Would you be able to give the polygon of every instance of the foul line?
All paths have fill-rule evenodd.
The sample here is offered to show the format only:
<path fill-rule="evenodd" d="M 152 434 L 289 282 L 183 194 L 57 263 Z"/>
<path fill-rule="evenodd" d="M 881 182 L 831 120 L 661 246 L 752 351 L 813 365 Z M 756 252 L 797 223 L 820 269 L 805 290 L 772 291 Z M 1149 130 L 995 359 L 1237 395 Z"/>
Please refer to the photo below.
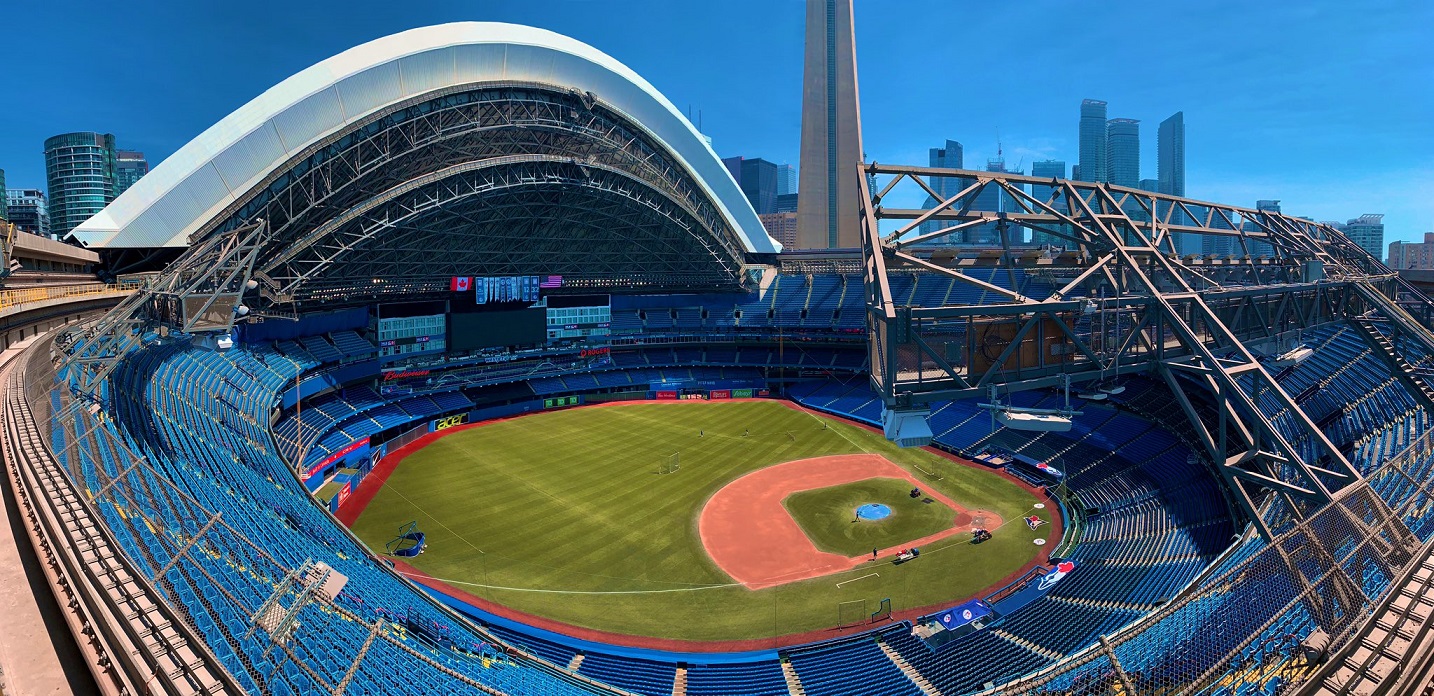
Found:
<path fill-rule="evenodd" d="M 739 583 L 700 586 L 687 588 L 652 590 L 605 591 L 586 591 L 551 589 L 529 588 L 503 586 L 475 583 L 435 577 L 419 573 L 409 573 L 398 570 L 399 574 L 418 579 L 430 579 L 447 584 L 458 585 L 494 590 L 539 593 L 588 595 L 614 595 L 692 592 L 714 589 L 722 589 L 743 586 Z"/>
<path fill-rule="evenodd" d="M 879 573 L 870 573 L 870 574 L 840 582 L 836 583 L 836 587 L 840 587 L 845 584 L 857 581 L 863 579 L 871 577 L 879 577 Z"/>

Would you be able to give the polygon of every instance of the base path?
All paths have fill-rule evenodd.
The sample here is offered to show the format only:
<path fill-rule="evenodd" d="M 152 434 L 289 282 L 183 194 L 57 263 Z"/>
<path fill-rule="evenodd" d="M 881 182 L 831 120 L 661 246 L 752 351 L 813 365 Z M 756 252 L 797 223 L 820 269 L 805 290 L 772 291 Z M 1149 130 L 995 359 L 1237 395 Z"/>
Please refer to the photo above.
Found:
<path fill-rule="evenodd" d="M 781 503 L 791 493 L 828 487 L 880 477 L 908 480 L 932 498 L 949 506 L 957 513 L 953 527 L 929 536 L 903 543 L 902 547 L 921 546 L 970 530 L 972 515 L 965 507 L 928 488 L 903 468 L 876 454 L 854 454 L 811 458 L 779 464 L 747 474 L 717 491 L 705 504 L 699 516 L 699 532 L 707 553 L 724 572 L 750 589 L 761 589 L 847 570 L 872 561 L 869 556 L 848 557 L 818 550 Z M 1000 526 L 1000 517 L 993 512 L 981 511 L 989 528 Z M 894 554 L 899 547 L 880 550 L 882 556 Z"/>

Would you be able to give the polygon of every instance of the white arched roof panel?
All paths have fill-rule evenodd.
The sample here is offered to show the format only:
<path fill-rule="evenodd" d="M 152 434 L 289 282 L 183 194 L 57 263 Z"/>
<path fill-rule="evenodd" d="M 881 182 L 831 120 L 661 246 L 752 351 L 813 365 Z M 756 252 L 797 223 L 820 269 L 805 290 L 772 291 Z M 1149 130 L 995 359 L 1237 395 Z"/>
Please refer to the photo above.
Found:
<path fill-rule="evenodd" d="M 776 252 L 781 246 L 767 236 L 751 206 L 719 159 L 698 133 L 663 95 L 621 63 L 581 42 L 540 29 L 510 24 L 466 22 L 419 28 L 384 37 L 349 50 L 302 71 L 261 94 L 186 144 L 103 210 L 74 231 L 74 236 L 90 247 L 183 247 L 188 237 L 306 148 L 373 114 L 402 101 L 457 85 L 505 80 L 534 82 L 591 93 L 663 142 L 689 168 L 751 252 Z"/>

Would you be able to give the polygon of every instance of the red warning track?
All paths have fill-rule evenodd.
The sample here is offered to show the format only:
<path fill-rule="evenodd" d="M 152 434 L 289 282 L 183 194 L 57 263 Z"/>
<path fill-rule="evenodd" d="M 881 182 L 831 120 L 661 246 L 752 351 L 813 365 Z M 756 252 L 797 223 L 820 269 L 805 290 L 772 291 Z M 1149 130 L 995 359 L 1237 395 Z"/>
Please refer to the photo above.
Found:
<path fill-rule="evenodd" d="M 893 478 L 909 481 L 915 488 L 924 485 L 904 469 L 877 454 L 821 456 L 778 464 L 745 475 L 720 489 L 705 504 L 699 516 L 699 532 L 707 553 L 723 571 L 750 589 L 761 589 L 847 570 L 873 560 L 868 556 L 848 557 L 818 550 L 781 503 L 792 493 L 878 478 Z M 924 489 L 928 495 L 957 511 L 953 527 L 917 540 L 907 541 L 902 546 L 920 546 L 970 530 L 971 514 L 961 505 L 937 492 Z M 1000 527 L 999 516 L 985 511 L 988 527 Z M 897 547 L 880 550 L 883 557 L 896 553 Z"/>

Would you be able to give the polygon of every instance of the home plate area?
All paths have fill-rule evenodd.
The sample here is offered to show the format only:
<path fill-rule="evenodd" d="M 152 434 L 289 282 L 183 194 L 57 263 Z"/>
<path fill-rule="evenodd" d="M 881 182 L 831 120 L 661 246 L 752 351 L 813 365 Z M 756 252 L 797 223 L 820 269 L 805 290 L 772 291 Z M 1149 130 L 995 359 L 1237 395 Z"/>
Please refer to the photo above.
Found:
<path fill-rule="evenodd" d="M 699 535 L 708 554 L 723 571 L 750 589 L 761 589 L 849 570 L 865 563 L 894 561 L 901 552 L 971 531 L 977 527 L 994 528 L 1002 524 L 999 516 L 987 510 L 969 510 L 939 492 L 924 489 L 911 473 L 877 454 L 821 456 L 783 463 L 749 473 L 721 488 L 704 504 L 699 517 Z M 900 495 L 884 501 L 869 501 L 863 498 L 869 491 L 899 489 Z M 869 539 L 883 539 L 883 529 L 903 529 L 909 538 L 893 535 L 889 545 L 873 546 Z M 896 500 L 907 496 L 909 486 L 911 501 Z M 911 519 L 913 509 L 921 519 Z"/>

